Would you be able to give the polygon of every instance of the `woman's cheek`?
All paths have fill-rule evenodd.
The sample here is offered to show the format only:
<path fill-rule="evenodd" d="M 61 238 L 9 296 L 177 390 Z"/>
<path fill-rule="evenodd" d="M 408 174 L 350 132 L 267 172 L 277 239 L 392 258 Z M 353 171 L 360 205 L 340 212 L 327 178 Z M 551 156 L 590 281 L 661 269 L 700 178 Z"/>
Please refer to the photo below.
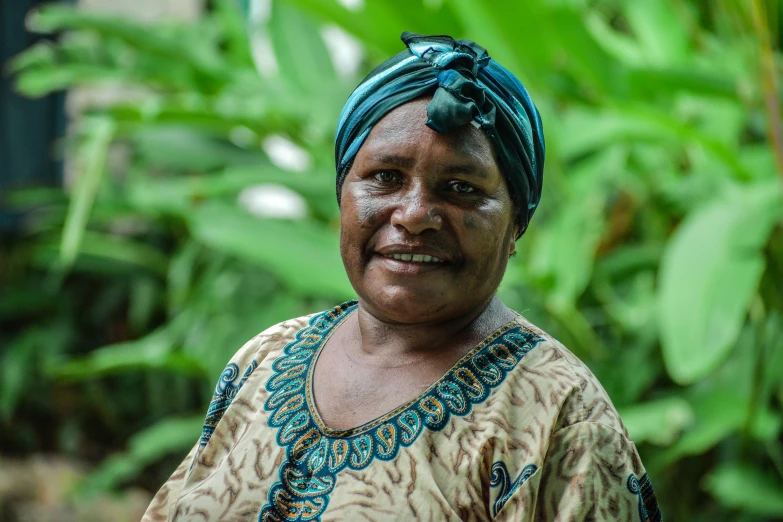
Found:
<path fill-rule="evenodd" d="M 360 225 L 365 228 L 375 228 L 378 224 L 383 211 L 383 204 L 376 198 L 366 196 L 357 200 L 357 219 Z"/>

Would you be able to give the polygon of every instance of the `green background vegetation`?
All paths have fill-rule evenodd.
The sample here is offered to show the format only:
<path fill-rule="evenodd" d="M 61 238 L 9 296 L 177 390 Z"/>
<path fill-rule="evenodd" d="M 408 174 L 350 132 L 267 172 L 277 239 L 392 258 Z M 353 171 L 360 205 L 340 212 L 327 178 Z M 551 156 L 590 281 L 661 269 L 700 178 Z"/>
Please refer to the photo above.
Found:
<path fill-rule="evenodd" d="M 3 243 L 0 310 L 0 426 L 3 454 L 60 453 L 95 463 L 95 471 L 73 493 L 82 496 L 139 485 L 154 491 L 197 439 L 212 388 L 228 359 L 248 338 L 280 320 L 324 309 L 353 296 L 339 260 L 333 162 L 333 133 L 342 104 L 365 72 L 401 48 L 402 30 L 469 38 L 481 43 L 527 85 L 543 116 L 548 148 L 544 197 L 499 290 L 503 300 L 566 344 L 593 369 L 612 397 L 640 450 L 667 520 L 752 521 L 783 519 L 783 142 L 781 135 L 781 57 L 776 51 L 781 11 L 777 1 L 476 0 L 371 0 L 354 12 L 331 0 L 274 0 L 269 20 L 255 18 L 253 6 L 216 1 L 196 23 L 139 23 L 58 6 L 42 9 L 29 19 L 34 31 L 61 33 L 58 42 L 33 46 L 9 65 L 20 92 L 31 97 L 79 86 L 108 85 L 130 90 L 133 96 L 85 109 L 62 148 L 79 173 L 69 190 L 37 189 L 16 193 L 10 203 L 27 211 L 23 238 Z M 258 218 L 236 203 L 243 188 L 268 183 L 286 186 L 304 197 L 308 211 L 304 219 Z M 358 76 L 337 75 L 320 31 L 326 24 L 338 26 L 361 42 L 365 53 Z M 309 153 L 304 171 L 283 171 L 260 146 L 267 136 L 283 136 Z M 278 72 L 259 74 L 253 57 L 273 51 Z M 256 44 L 261 37 L 272 43 L 268 52 Z"/>

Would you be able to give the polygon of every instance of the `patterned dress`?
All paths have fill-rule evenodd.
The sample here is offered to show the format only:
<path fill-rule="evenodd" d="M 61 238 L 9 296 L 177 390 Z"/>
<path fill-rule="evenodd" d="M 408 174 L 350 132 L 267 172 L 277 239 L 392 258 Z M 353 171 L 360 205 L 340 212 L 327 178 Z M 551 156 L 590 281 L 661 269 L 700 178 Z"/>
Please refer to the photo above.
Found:
<path fill-rule="evenodd" d="M 218 382 L 199 442 L 154 498 L 142 521 L 458 521 L 573 521 L 578 520 L 661 521 L 656 499 L 636 449 L 605 391 L 585 365 L 561 345 L 520 316 L 485 338 L 421 395 L 385 415 L 354 429 L 336 432 L 324 426 L 313 406 L 312 387 L 314 363 L 333 330 L 358 306 L 350 302 L 323 313 L 283 322 L 254 337 L 235 355 Z"/>

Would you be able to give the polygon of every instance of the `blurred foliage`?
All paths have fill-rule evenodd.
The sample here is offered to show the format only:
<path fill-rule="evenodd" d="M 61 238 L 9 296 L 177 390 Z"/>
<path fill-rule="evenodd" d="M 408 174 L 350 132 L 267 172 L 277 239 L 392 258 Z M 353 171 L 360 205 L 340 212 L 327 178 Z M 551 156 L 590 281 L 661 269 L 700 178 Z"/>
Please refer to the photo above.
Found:
<path fill-rule="evenodd" d="M 371 0 L 350 10 L 335 0 L 296 0 L 234 3 L 215 2 L 196 24 L 145 24 L 58 6 L 42 9 L 29 18 L 32 30 L 62 34 L 58 42 L 33 46 L 9 65 L 20 92 L 33 97 L 66 88 L 110 87 L 126 94 L 113 101 L 85 107 L 64 147 L 78 174 L 66 192 L 40 189 L 16 194 L 12 203 L 28 211 L 24 237 L 3 245 L 2 267 L 0 416 L 3 452 L 54 450 L 99 460 L 115 449 L 83 487 L 85 491 L 115 488 L 134 480 L 155 488 L 195 440 L 211 388 L 227 360 L 245 340 L 279 320 L 323 309 L 352 296 L 337 250 L 338 214 L 334 199 L 332 141 L 339 110 L 361 74 L 400 49 L 401 30 L 476 39 L 525 83 L 542 112 L 548 147 L 545 190 L 541 206 L 499 291 L 503 300 L 564 342 L 595 371 L 620 411 L 640 450 L 668 520 L 783 520 L 783 139 L 780 132 L 781 60 L 773 47 L 782 13 L 777 2 L 546 0 L 480 2 L 476 0 Z M 335 67 L 329 45 L 350 34 L 365 52 L 357 74 Z M 283 217 L 273 205 L 251 201 L 272 190 L 290 205 L 304 202 L 305 215 Z M 283 139 L 299 163 L 286 167 L 270 145 Z"/>

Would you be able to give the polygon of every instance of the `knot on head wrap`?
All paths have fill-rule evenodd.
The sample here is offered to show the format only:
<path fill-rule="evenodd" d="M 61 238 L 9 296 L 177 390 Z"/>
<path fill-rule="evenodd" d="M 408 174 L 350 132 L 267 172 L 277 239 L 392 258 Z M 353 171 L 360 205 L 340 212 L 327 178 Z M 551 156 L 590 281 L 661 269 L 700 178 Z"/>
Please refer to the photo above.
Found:
<path fill-rule="evenodd" d="M 402 39 L 412 53 L 439 70 L 436 77 L 438 87 L 427 107 L 428 120 L 426 124 L 435 131 L 446 133 L 473 121 L 494 125 L 495 117 L 495 106 L 487 97 L 477 81 L 478 70 L 488 65 L 490 58 L 485 49 L 472 42 L 454 40 L 450 37 L 439 36 L 427 37 L 406 32 L 402 34 Z"/>
<path fill-rule="evenodd" d="M 520 235 L 524 232 L 540 200 L 543 178 L 545 147 L 542 124 L 537 110 L 524 87 L 513 75 L 490 57 L 484 48 L 469 40 L 455 40 L 448 36 L 425 36 L 405 32 L 401 38 L 408 48 L 380 65 L 363 80 L 347 101 L 340 116 L 335 145 L 335 156 L 337 171 L 337 195 L 339 204 L 342 184 L 359 149 L 374 125 L 394 108 L 425 95 L 433 95 L 427 106 L 428 126 L 438 132 L 447 133 L 469 123 L 484 131 L 494 146 L 500 169 L 507 181 L 510 194 L 516 208 Z"/>

